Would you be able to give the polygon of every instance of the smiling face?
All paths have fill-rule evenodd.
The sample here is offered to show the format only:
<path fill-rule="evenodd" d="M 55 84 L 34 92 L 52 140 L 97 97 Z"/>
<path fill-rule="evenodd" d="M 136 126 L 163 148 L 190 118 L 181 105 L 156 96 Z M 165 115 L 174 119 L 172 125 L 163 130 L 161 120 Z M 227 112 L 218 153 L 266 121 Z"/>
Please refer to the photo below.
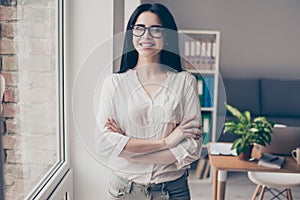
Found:
<path fill-rule="evenodd" d="M 148 59 L 154 59 L 158 61 L 159 61 L 159 54 L 163 47 L 163 37 L 159 38 L 153 38 L 149 32 L 149 29 L 146 29 L 145 34 L 140 37 L 134 36 L 133 34 L 133 44 L 136 50 L 138 51 L 139 55 L 139 59 L 147 58 Z M 143 26 L 147 28 L 152 27 L 162 27 L 162 25 L 157 15 L 151 12 L 147 11 L 142 13 L 141 13 L 137 19 L 135 25 L 140 25 L 141 27 Z M 156 31 L 158 30 L 153 30 Z"/>

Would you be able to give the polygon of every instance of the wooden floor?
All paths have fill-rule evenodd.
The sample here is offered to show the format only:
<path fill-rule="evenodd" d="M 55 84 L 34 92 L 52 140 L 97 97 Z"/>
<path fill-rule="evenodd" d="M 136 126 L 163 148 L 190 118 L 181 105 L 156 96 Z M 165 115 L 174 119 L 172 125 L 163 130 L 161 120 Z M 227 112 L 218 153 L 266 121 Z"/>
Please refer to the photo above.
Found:
<path fill-rule="evenodd" d="M 225 199 L 228 200 L 251 200 L 252 195 L 255 189 L 256 185 L 249 180 L 247 176 L 247 173 L 235 172 L 231 172 L 227 174 L 229 175 L 228 176 L 226 188 L 226 195 Z M 202 183 L 194 180 L 192 176 L 193 176 L 193 172 L 191 170 L 190 177 L 191 180 L 189 184 L 191 189 L 192 200 L 210 200 L 211 198 L 212 189 L 211 187 L 211 183 L 207 182 Z M 300 200 L 300 187 L 296 188 L 292 188 L 293 199 L 296 200 Z M 267 192 L 264 199 L 266 200 L 270 200 L 272 196 L 269 194 Z M 282 197 L 281 197 L 281 199 L 287 199 Z"/>

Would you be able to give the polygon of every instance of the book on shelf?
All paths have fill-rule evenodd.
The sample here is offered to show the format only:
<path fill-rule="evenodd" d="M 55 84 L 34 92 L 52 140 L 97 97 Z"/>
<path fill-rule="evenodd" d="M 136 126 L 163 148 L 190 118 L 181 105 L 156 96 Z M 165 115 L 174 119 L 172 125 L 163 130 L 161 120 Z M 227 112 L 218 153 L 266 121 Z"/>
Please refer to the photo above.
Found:
<path fill-rule="evenodd" d="M 210 142 L 211 138 L 210 130 L 211 120 L 211 114 L 206 112 L 202 113 L 202 143 L 204 144 L 208 144 L 206 143 Z"/>
<path fill-rule="evenodd" d="M 212 76 L 208 76 L 207 78 L 208 84 L 208 88 L 210 97 L 210 101 L 211 107 L 213 106 L 214 92 L 214 77 Z"/>
<path fill-rule="evenodd" d="M 191 41 L 190 44 L 190 55 L 192 58 L 195 57 L 196 46 L 195 45 L 195 41 Z"/>
<path fill-rule="evenodd" d="M 207 56 L 207 51 L 206 46 L 207 48 L 206 43 L 206 42 L 202 40 L 201 43 L 201 59 L 200 66 L 198 66 L 202 69 L 206 70 L 208 69 L 208 65 L 206 64 L 207 58 L 206 60 Z"/>
<path fill-rule="evenodd" d="M 204 77 L 203 78 L 204 81 L 203 86 L 203 102 L 202 106 L 205 107 L 213 107 L 214 88 L 214 77 L 212 76 L 206 76 Z"/>
<path fill-rule="evenodd" d="M 216 41 L 215 40 L 211 42 L 213 43 L 211 44 L 212 46 L 211 59 L 212 57 L 211 69 L 213 70 L 217 67 L 215 65 L 216 63 L 217 49 Z"/>
<path fill-rule="evenodd" d="M 196 40 L 190 40 L 184 41 L 183 48 L 183 50 L 184 54 L 183 54 L 188 61 L 184 61 L 183 63 L 185 69 L 189 69 L 210 70 L 214 70 L 215 68 L 216 48 L 217 48 L 215 40 L 208 39 L 204 38 Z"/>
<path fill-rule="evenodd" d="M 202 76 L 198 76 L 196 77 L 197 79 L 197 87 L 199 98 L 201 108 L 203 105 L 203 80 Z"/>
<path fill-rule="evenodd" d="M 189 48 L 190 44 L 189 46 L 189 41 L 185 41 L 184 46 L 184 55 L 187 57 L 189 57 L 190 53 L 190 49 Z"/>
<path fill-rule="evenodd" d="M 267 167 L 281 169 L 285 162 L 285 158 L 281 156 L 275 155 L 268 153 L 263 153 L 258 162 L 258 165 L 261 166 Z"/>
<path fill-rule="evenodd" d="M 201 68 L 205 70 L 210 70 L 211 68 L 210 64 L 211 62 L 211 45 L 209 41 L 205 40 L 202 43 L 203 49 L 201 49 L 205 52 L 202 55 L 203 59 L 202 66 Z"/>
<path fill-rule="evenodd" d="M 199 41 L 194 42 L 197 44 L 195 46 L 196 50 L 195 54 L 196 56 L 196 60 L 195 61 L 197 68 L 202 69 L 198 66 L 200 66 L 201 60 L 201 42 Z"/>
<path fill-rule="evenodd" d="M 197 88 L 201 107 L 213 107 L 214 89 L 214 77 L 212 76 L 207 76 L 203 77 L 200 75 L 196 75 L 197 83 Z"/>

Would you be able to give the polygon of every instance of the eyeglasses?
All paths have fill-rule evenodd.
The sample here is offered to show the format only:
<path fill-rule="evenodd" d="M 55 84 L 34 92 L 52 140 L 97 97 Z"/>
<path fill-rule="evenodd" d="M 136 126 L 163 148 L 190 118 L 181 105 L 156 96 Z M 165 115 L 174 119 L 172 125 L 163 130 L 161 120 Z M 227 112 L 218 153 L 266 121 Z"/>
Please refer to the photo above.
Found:
<path fill-rule="evenodd" d="M 143 25 L 131 25 L 132 30 L 132 34 L 137 37 L 142 37 L 145 33 L 148 28 L 148 30 L 149 34 L 154 38 L 161 38 L 163 36 L 164 32 L 164 28 L 160 26 L 154 25 L 156 26 L 146 27 Z"/>

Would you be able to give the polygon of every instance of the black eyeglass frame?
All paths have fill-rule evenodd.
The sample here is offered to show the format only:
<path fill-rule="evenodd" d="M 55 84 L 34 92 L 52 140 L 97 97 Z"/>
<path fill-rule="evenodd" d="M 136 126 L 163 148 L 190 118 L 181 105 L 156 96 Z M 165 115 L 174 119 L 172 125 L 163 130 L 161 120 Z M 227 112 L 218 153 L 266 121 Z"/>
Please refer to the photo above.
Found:
<path fill-rule="evenodd" d="M 146 30 L 148 30 L 148 34 L 149 33 L 151 37 L 155 38 L 159 39 L 157 38 L 162 38 L 164 36 L 165 28 L 161 26 L 157 25 L 152 26 L 148 27 L 147 27 L 143 25 L 130 25 L 131 31 L 132 29 L 132 34 L 137 37 L 142 37 L 146 32 Z M 150 30 L 152 28 L 161 28 L 162 30 L 162 35 L 159 37 L 153 36 Z M 135 35 L 133 32 L 134 27 L 139 27 L 144 28 L 144 30 L 142 34 L 140 35 Z"/>

